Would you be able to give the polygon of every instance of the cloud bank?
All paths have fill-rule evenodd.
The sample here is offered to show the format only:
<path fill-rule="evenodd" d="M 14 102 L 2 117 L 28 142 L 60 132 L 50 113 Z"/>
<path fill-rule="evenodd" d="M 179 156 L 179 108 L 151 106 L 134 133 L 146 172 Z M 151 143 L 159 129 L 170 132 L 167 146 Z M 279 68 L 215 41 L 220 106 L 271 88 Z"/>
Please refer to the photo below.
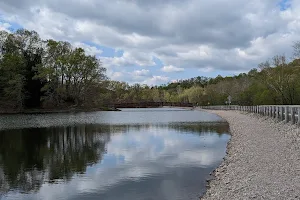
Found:
<path fill-rule="evenodd" d="M 196 0 L 187 0 L 183 1 L 175 0 L 112 0 L 108 1 L 102 0 L 79 1 L 75 3 L 71 0 L 42 0 L 38 1 L 30 0 L 2 0 L 0 4 L 0 30 L 6 30 L 10 28 L 19 27 L 37 31 L 44 38 L 52 38 L 58 40 L 67 40 L 75 45 L 83 47 L 90 53 L 97 54 L 102 60 L 103 64 L 108 70 L 108 75 L 112 78 L 128 81 L 132 83 L 140 83 L 144 82 L 154 84 L 175 79 L 192 77 L 200 75 L 214 76 L 220 73 L 224 75 L 247 71 L 276 54 L 282 54 L 291 55 L 293 41 L 300 40 L 300 1 L 292 0 L 233 0 L 229 1 L 223 0 L 202 1 Z M 140 74 L 133 71 L 148 70 L 150 75 L 142 80 L 138 78 Z M 106 53 L 106 47 L 115 50 L 111 53 Z M 116 53 L 122 49 L 122 54 Z"/>

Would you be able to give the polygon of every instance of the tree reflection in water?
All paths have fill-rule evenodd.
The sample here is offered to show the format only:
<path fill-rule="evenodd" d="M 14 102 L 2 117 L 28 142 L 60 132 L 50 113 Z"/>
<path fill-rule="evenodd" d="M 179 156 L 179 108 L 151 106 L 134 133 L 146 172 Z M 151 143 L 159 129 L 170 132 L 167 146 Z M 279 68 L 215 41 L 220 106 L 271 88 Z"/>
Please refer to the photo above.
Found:
<path fill-rule="evenodd" d="M 0 183 L 2 193 L 11 189 L 16 189 L 24 192 L 37 191 L 44 182 L 54 182 L 57 180 L 68 180 L 72 177 L 74 173 L 84 173 L 87 166 L 98 162 L 102 157 L 105 152 L 105 145 L 110 139 L 110 133 L 108 127 L 86 126 L 69 127 L 47 128 L 12 130 L 0 131 Z"/>
<path fill-rule="evenodd" d="M 103 156 L 106 152 L 106 145 L 110 140 L 111 134 L 124 133 L 133 130 L 138 130 L 152 126 L 156 126 L 173 129 L 180 131 L 199 133 L 199 136 L 205 132 L 214 131 L 221 135 L 228 132 L 228 126 L 226 123 L 216 124 L 183 123 L 183 124 L 160 124 L 155 125 L 151 124 L 135 125 L 80 125 L 69 127 L 36 128 L 12 130 L 6 130 L 0 131 L 0 193 L 5 193 L 11 190 L 16 190 L 27 193 L 32 192 L 37 192 L 44 182 L 53 183 L 60 181 L 68 181 L 72 178 L 74 174 L 80 174 L 85 173 L 88 166 L 101 162 Z"/>

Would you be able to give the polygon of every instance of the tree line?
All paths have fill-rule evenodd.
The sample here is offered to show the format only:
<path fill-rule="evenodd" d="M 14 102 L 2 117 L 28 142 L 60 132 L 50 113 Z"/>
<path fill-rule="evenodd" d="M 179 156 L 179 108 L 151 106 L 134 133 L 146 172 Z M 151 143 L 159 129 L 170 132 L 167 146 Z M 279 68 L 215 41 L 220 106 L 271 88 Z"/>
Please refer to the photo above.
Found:
<path fill-rule="evenodd" d="M 225 77 L 219 76 L 212 78 L 201 76 L 153 87 L 147 85 L 135 84 L 131 85 L 125 82 L 109 80 L 105 74 L 106 70 L 102 65 L 100 60 L 94 56 L 89 55 L 81 48 L 75 48 L 68 41 L 42 40 L 36 32 L 22 29 L 12 33 L 0 31 L 0 110 L 9 110 L 22 111 L 26 109 L 37 108 L 57 109 L 64 108 L 102 108 L 117 103 L 148 101 L 155 102 L 163 101 L 168 102 L 178 102 L 193 103 L 197 105 L 224 105 L 228 96 L 232 96 L 232 104 L 243 105 L 282 104 L 300 104 L 300 42 L 295 42 L 293 59 L 289 62 L 285 55 L 276 55 L 271 59 L 260 64 L 247 73 L 242 73 L 238 75 Z"/>
<path fill-rule="evenodd" d="M 0 31 L 0 104 L 2 109 L 8 109 L 21 111 L 30 108 L 61 108 L 71 106 L 81 107 L 82 106 L 98 106 L 97 98 L 100 94 L 103 86 L 102 82 L 107 79 L 105 73 L 106 69 L 102 66 L 100 60 L 94 56 L 87 55 L 83 48 L 75 48 L 68 42 L 49 40 L 42 40 L 36 32 L 21 29 L 13 33 L 9 33 L 4 31 Z"/>
<path fill-rule="evenodd" d="M 114 93 L 106 93 L 108 99 L 113 99 L 119 103 L 146 101 L 183 102 L 193 103 L 196 105 L 225 105 L 229 95 L 233 98 L 231 104 L 240 105 L 284 105 L 300 104 L 300 42 L 296 42 L 293 46 L 294 52 L 293 58 L 289 62 L 285 55 L 277 55 L 267 61 L 260 63 L 257 67 L 252 69 L 247 73 L 240 73 L 239 75 L 222 77 L 221 75 L 214 78 L 200 76 L 185 80 L 179 80 L 175 82 L 159 86 L 151 87 L 144 85 L 136 84 L 131 86 L 124 82 L 110 81 L 108 85 L 110 89 Z"/>

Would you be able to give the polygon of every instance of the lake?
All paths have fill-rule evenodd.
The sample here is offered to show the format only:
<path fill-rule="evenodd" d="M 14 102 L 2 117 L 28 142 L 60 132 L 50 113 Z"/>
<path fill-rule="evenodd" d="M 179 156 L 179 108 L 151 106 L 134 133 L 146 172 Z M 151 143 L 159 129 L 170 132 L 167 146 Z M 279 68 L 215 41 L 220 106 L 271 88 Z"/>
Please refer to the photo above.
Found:
<path fill-rule="evenodd" d="M 0 115 L 0 200 L 16 200 L 20 199 L 31 200 L 39 199 L 44 200 L 91 200 L 95 199 L 112 200 L 168 200 L 197 199 L 206 191 L 206 179 L 210 178 L 210 173 L 221 163 L 226 151 L 226 145 L 230 138 L 228 124 L 218 116 L 204 112 L 194 110 L 174 108 L 154 108 L 150 109 L 124 109 L 120 112 L 100 112 L 56 114 L 18 115 Z"/>

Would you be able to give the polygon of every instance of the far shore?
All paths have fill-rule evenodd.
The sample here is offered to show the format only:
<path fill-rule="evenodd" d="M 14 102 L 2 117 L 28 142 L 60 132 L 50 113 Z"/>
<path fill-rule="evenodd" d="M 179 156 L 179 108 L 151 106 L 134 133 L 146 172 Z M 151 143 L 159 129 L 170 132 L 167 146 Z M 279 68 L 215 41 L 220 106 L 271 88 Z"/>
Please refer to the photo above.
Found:
<path fill-rule="evenodd" d="M 120 111 L 120 109 L 116 108 L 111 108 L 103 107 L 101 108 L 75 108 L 57 109 L 45 109 L 41 108 L 35 109 L 27 109 L 19 111 L 20 110 L 8 110 L 0 109 L 0 115 L 3 114 L 38 114 L 57 113 L 65 113 L 82 112 L 86 112 L 105 111 Z"/>
<path fill-rule="evenodd" d="M 39 114 L 58 113 L 67 113 L 82 112 L 86 112 L 105 111 L 121 111 L 122 108 L 112 108 L 108 107 L 94 108 L 79 108 L 73 107 L 75 108 L 68 108 L 56 109 L 58 108 L 52 109 L 45 109 L 41 108 L 33 109 L 26 109 L 21 111 L 17 110 L 1 109 L 0 110 L 0 115 L 11 114 Z M 173 107 L 169 106 L 157 107 L 151 107 L 147 106 L 149 107 L 131 107 L 134 108 L 168 108 L 166 107 L 174 108 L 178 108 L 192 110 L 195 108 L 191 107 Z"/>

